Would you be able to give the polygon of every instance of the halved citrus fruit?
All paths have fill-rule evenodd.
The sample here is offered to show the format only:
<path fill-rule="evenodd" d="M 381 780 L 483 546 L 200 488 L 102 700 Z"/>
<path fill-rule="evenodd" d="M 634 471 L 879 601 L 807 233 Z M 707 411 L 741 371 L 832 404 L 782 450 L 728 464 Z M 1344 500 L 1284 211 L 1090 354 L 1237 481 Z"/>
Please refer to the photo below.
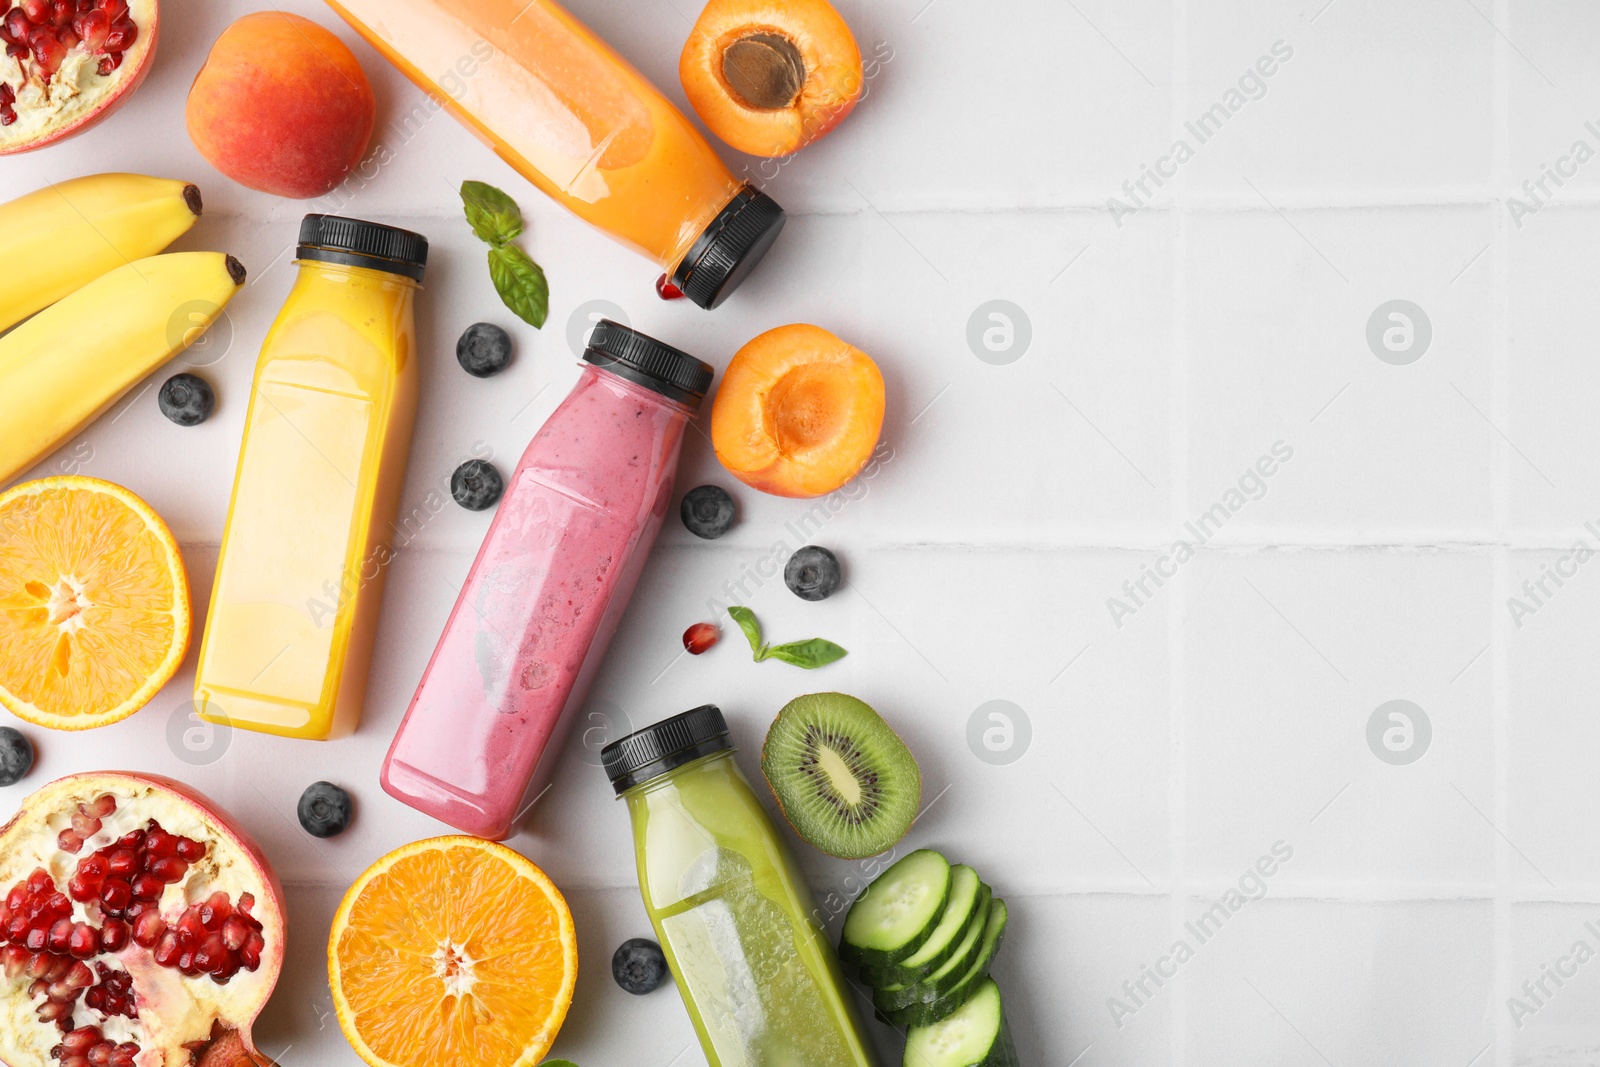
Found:
<path fill-rule="evenodd" d="M 176 672 L 187 651 L 191 627 L 190 592 L 179 549 L 168 527 L 144 501 L 120 485 L 81 476 L 60 476 L 24 483 L 0 494 L 0 703 L 20 718 L 43 727 L 76 731 L 121 721 L 146 704 Z"/>
<path fill-rule="evenodd" d="M 577 944 L 570 911 L 560 892 L 537 866 L 504 845 L 466 836 L 447 836 L 410 844 L 386 855 L 361 875 L 347 893 L 333 921 L 328 951 L 330 985 L 340 1026 L 356 1052 L 372 1067 L 529 1067 L 540 1062 L 553 1043 L 570 1006 L 577 974 Z"/>

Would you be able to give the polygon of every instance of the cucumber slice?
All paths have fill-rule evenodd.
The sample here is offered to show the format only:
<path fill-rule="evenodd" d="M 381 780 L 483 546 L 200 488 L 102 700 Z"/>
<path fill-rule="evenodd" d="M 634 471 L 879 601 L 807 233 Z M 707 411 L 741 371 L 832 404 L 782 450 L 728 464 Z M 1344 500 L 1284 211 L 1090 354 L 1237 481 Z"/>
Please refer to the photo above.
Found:
<path fill-rule="evenodd" d="M 964 864 L 953 867 L 949 899 L 938 925 L 923 946 L 901 963 L 886 968 L 862 967 L 862 979 L 875 988 L 908 985 L 928 977 L 954 954 L 970 924 L 976 922 L 981 925 L 991 894 L 989 888 L 982 883 L 974 869 Z"/>
<path fill-rule="evenodd" d="M 884 968 L 901 962 L 923 947 L 939 923 L 950 894 L 952 874 L 948 859 L 933 850 L 917 850 L 898 861 L 874 881 L 852 907 L 844 923 L 839 956 L 848 965 Z"/>
<path fill-rule="evenodd" d="M 964 977 L 980 954 L 983 946 L 983 938 L 991 906 L 992 892 L 985 884 L 980 894 L 984 906 L 973 914 L 947 959 L 923 980 L 874 986 L 874 1004 L 881 1011 L 897 1010 L 915 1003 L 935 1000 Z"/>
<path fill-rule="evenodd" d="M 1001 994 L 993 979 L 985 979 L 961 1008 L 943 1020 L 926 1026 L 913 1027 L 908 1033 L 902 1067 L 1019 1067 L 1005 1022 Z"/>
<path fill-rule="evenodd" d="M 915 1002 L 895 1010 L 882 1011 L 896 1026 L 926 1026 L 955 1014 L 965 1004 L 988 977 L 990 968 L 1002 942 L 1007 922 L 1007 908 L 1003 900 L 995 899 L 991 904 L 979 955 L 964 975 L 934 999 Z"/>

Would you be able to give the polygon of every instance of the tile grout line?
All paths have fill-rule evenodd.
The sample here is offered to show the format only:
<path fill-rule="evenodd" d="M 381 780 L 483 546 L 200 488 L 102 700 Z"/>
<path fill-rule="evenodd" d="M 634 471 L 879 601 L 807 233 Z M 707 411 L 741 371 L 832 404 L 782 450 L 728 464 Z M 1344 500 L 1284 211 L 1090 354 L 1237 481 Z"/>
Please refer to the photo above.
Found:
<path fill-rule="evenodd" d="M 1510 593 L 1510 550 L 1499 546 L 1493 550 L 1491 621 L 1491 686 L 1494 792 L 1494 819 L 1499 826 L 1509 827 L 1509 635 L 1506 613 L 1494 609 Z M 1494 1005 L 1513 985 L 1511 970 L 1514 946 L 1511 927 L 1511 855 L 1505 835 L 1495 835 L 1496 888 L 1493 906 L 1493 1036 L 1498 1067 L 1512 1067 L 1515 1057 L 1515 1039 L 1510 1017 Z M 1508 426 L 1508 331 L 1509 235 L 1503 213 L 1492 208 L 1490 407 L 1497 425 Z M 1510 97 L 1508 43 L 1501 33 L 1491 41 L 1492 160 L 1491 173 L 1495 188 L 1505 189 L 1509 168 L 1509 109 Z M 1491 482 L 1495 539 L 1504 541 L 1510 529 L 1511 504 L 1510 457 L 1505 441 L 1492 439 Z M 1509 25 L 1510 0 L 1494 0 L 1492 16 L 1496 25 Z"/>
<path fill-rule="evenodd" d="M 1188 728 L 1184 695 L 1184 621 L 1187 611 L 1187 578 L 1173 582 L 1167 605 L 1167 629 L 1169 712 L 1169 878 L 1173 889 L 1168 908 L 1173 941 L 1183 941 L 1187 887 L 1187 774 Z M 1171 278 L 1172 329 L 1171 436 L 1171 516 L 1175 528 L 1182 528 L 1188 493 L 1188 428 L 1189 369 L 1187 299 L 1187 248 L 1190 199 L 1187 183 L 1179 182 L 1174 191 Z M 1188 0 L 1172 0 L 1172 48 L 1170 105 L 1174 130 L 1182 130 L 1188 104 Z M 1175 982 L 1169 1036 L 1169 1064 L 1185 1067 L 1188 1008 L 1187 983 Z"/>

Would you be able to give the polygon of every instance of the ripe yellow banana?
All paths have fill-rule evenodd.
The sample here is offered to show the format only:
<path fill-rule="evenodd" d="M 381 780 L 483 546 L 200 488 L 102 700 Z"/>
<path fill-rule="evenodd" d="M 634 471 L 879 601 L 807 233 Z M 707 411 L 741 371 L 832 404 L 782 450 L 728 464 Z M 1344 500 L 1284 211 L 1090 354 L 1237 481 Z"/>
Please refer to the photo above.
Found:
<path fill-rule="evenodd" d="M 0 487 L 94 420 L 144 377 L 199 338 L 219 315 L 245 280 L 245 270 L 233 257 L 211 252 L 184 252 L 141 259 L 112 270 L 0 337 Z"/>
<path fill-rule="evenodd" d="M 203 207 L 197 187 L 182 181 L 114 173 L 88 176 L 54 184 L 0 206 L 0 264 L 6 264 L 6 285 L 0 289 L 0 331 L 64 298 L 105 273 L 132 261 L 159 253 L 194 224 Z"/>

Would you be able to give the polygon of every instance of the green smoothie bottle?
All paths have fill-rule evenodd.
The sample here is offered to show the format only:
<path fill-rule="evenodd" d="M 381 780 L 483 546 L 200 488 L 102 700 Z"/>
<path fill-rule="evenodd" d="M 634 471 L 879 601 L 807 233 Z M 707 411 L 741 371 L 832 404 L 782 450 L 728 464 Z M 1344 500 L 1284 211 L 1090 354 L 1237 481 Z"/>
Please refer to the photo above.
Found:
<path fill-rule="evenodd" d="M 711 1067 L 870 1067 L 876 1062 L 861 1032 L 835 952 L 817 920 L 814 902 L 779 833 L 734 761 L 726 723 L 718 707 L 706 705 L 661 722 L 606 746 L 601 758 L 617 793 L 626 799 L 633 824 L 639 880 L 644 903 Z"/>

